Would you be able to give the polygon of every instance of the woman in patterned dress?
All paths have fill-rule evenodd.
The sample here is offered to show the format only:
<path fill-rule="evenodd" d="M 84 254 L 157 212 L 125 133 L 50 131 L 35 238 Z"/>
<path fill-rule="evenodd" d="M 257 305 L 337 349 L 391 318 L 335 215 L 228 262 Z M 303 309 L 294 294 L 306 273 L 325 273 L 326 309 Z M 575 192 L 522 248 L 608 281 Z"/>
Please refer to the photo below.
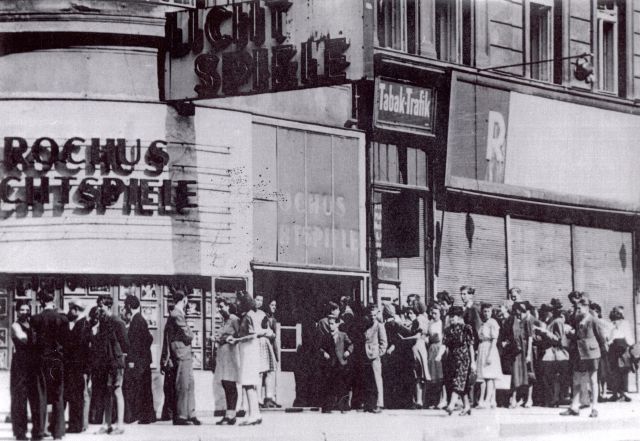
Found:
<path fill-rule="evenodd" d="M 481 307 L 483 323 L 479 331 L 479 338 L 480 342 L 478 351 L 477 374 L 479 380 L 484 380 L 481 389 L 479 408 L 489 406 L 492 408 L 496 408 L 496 391 L 495 380 L 499 378 L 502 374 L 502 369 L 497 344 L 500 328 L 496 320 L 492 316 L 492 305 L 484 302 Z"/>
<path fill-rule="evenodd" d="M 469 393 L 473 384 L 472 377 L 476 370 L 476 365 L 473 332 L 470 326 L 464 323 L 463 314 L 463 308 L 458 306 L 454 306 L 449 309 L 450 325 L 444 332 L 443 344 L 441 347 L 436 360 L 440 361 L 446 348 L 452 369 L 451 377 L 452 387 L 451 399 L 448 407 L 444 410 L 451 415 L 460 396 L 463 400 L 464 406 L 460 416 L 471 415 L 471 410 Z"/>

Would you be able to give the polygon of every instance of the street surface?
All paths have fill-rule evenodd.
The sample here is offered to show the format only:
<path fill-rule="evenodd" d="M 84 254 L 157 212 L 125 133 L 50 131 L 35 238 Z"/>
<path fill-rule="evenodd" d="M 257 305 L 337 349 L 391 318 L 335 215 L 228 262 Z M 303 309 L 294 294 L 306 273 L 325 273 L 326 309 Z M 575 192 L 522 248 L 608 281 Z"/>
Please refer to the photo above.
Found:
<path fill-rule="evenodd" d="M 242 427 L 236 426 L 216 426 L 212 415 L 201 415 L 202 426 L 174 426 L 169 422 L 161 422 L 150 425 L 125 425 L 125 435 L 94 435 L 100 426 L 91 426 L 88 432 L 81 434 L 69 434 L 64 438 L 70 441 L 81 440 L 104 441 L 169 441 L 247 440 L 288 441 L 385 441 L 470 440 L 479 441 L 501 439 L 512 441 L 581 441 L 600 440 L 623 441 L 640 440 L 640 397 L 634 394 L 632 403 L 604 403 L 599 406 L 599 419 L 588 418 L 588 410 L 583 410 L 579 417 L 562 417 L 558 415 L 559 409 L 538 408 L 524 409 L 474 409 L 471 416 L 462 417 L 455 414 L 448 416 L 442 411 L 386 410 L 377 415 L 358 412 L 323 414 L 313 411 L 286 413 L 282 411 L 263 411 L 263 424 L 259 426 Z M 10 424 L 2 423 L 0 427 L 0 441 L 12 439 Z"/>

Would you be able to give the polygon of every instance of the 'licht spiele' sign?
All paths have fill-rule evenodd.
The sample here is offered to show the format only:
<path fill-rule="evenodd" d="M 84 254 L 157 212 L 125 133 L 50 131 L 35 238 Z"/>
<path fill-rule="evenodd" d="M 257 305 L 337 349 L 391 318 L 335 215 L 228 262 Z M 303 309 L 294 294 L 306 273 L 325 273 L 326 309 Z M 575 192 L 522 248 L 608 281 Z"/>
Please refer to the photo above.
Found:
<path fill-rule="evenodd" d="M 415 130 L 433 132 L 433 120 L 434 102 L 432 89 L 408 84 L 400 83 L 378 78 L 376 82 L 375 119 L 376 127 L 404 130 Z"/>
<path fill-rule="evenodd" d="M 252 0 L 168 14 L 167 21 L 167 38 L 168 50 L 165 81 L 165 100 L 201 99 L 289 90 L 339 84 L 362 78 L 362 49 L 362 20 L 346 19 L 345 15 L 359 12 L 350 2 L 327 0 L 308 2 L 276 0 Z M 337 12 L 346 9 L 344 14 Z"/>

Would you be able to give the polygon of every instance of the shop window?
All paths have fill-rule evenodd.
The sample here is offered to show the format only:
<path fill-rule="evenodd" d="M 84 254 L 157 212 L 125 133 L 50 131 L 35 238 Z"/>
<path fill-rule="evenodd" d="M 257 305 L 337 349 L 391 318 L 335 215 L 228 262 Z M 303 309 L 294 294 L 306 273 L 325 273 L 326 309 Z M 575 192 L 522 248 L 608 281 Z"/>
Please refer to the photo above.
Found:
<path fill-rule="evenodd" d="M 435 17 L 436 53 L 439 60 L 467 65 L 471 65 L 471 22 L 472 18 L 470 0 L 436 0 L 435 7 Z"/>
<path fill-rule="evenodd" d="M 537 80 L 544 81 L 553 81 L 554 62 L 550 61 L 544 61 L 553 59 L 553 6 L 551 2 L 547 4 L 530 2 L 529 7 L 528 35 L 529 43 L 529 55 L 530 77 Z"/>
<path fill-rule="evenodd" d="M 427 159 L 425 151 L 415 148 L 402 146 L 398 146 L 394 144 L 374 143 L 373 147 L 374 181 L 378 183 L 396 184 L 427 188 Z"/>
<path fill-rule="evenodd" d="M 419 49 L 419 18 L 418 14 L 419 10 L 417 0 L 378 0 L 378 8 L 377 12 L 378 24 L 377 28 L 378 33 L 379 44 L 384 47 L 414 54 L 417 54 Z"/>
<path fill-rule="evenodd" d="M 601 91 L 618 94 L 618 74 L 619 64 L 618 33 L 619 21 L 618 6 L 612 2 L 604 1 L 599 1 L 597 13 L 597 50 L 598 78 L 598 89 Z"/>

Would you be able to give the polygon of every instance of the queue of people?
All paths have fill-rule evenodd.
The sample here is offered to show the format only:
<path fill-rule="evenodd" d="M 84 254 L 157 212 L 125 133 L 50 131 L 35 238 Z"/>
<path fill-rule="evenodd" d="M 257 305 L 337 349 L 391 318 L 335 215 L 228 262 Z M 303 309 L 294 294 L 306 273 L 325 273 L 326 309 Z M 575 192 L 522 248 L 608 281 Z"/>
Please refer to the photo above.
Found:
<path fill-rule="evenodd" d="M 419 295 L 409 295 L 405 306 L 388 303 L 353 309 L 347 296 L 327 304 L 325 314 L 315 323 L 304 327 L 303 345 L 297 349 L 295 406 L 320 406 L 323 413 L 358 409 L 377 414 L 384 408 L 421 408 L 441 409 L 450 415 L 459 410 L 461 416 L 471 415 L 472 409 L 498 407 L 496 384 L 506 373 L 511 379 L 508 408 L 570 405 L 561 415 L 578 416 L 581 408 L 590 407 L 590 417 L 598 417 L 597 405 L 604 401 L 627 401 L 628 374 L 637 362 L 633 334 L 622 307 L 614 307 L 605 321 L 600 307 L 581 292 L 569 293 L 570 308 L 565 310 L 558 298 L 536 309 L 517 288 L 510 289 L 507 300 L 500 305 L 476 304 L 474 287 L 465 285 L 460 288 L 461 307 L 447 291 L 440 292 L 427 307 Z M 126 423 L 150 424 L 156 421 L 151 384 L 151 345 L 154 340 L 140 311 L 140 302 L 136 296 L 126 295 L 124 320 L 113 313 L 113 297 L 102 294 L 85 318 L 83 306 L 70 301 L 66 315 L 56 310 L 53 292 L 42 291 L 37 294 L 43 311 L 32 317 L 29 303 L 17 305 L 17 319 L 10 329 L 15 349 L 11 367 L 11 418 L 15 439 L 27 439 L 27 406 L 32 418 L 31 439 L 38 440 L 50 435 L 59 440 L 67 433 L 85 432 L 90 424 L 101 424 L 98 434 L 122 434 Z M 217 299 L 217 309 L 224 322 L 216 336 L 214 373 L 223 386 L 227 412 L 217 425 L 236 425 L 239 397 L 247 411 L 241 426 L 262 424 L 261 408 L 281 408 L 275 398 L 275 374 L 279 360 L 276 339 L 276 300 L 272 300 L 262 309 L 265 299 L 240 290 L 235 301 Z M 194 337 L 184 314 L 188 299 L 182 290 L 172 292 L 174 306 L 164 329 L 160 370 L 164 377 L 163 420 L 172 420 L 174 425 L 197 425 L 191 343 Z M 68 405 L 68 422 L 64 417 Z"/>
<path fill-rule="evenodd" d="M 448 292 L 443 291 L 427 306 L 418 295 L 409 295 L 405 306 L 384 302 L 380 311 L 376 305 L 355 311 L 347 305 L 349 299 L 342 299 L 340 305 L 330 302 L 324 317 L 318 321 L 298 352 L 300 356 L 296 372 L 297 406 L 322 406 L 323 411 L 358 409 L 376 413 L 382 408 L 443 409 L 449 416 L 458 410 L 460 415 L 470 415 L 473 408 L 518 407 L 570 405 L 561 415 L 578 415 L 581 408 L 590 407 L 589 417 L 598 417 L 597 404 L 606 401 L 630 401 L 626 394 L 628 374 L 634 367 L 633 334 L 622 307 L 613 307 L 608 320 L 602 318 L 599 305 L 589 301 L 584 292 L 569 293 L 570 308 L 564 309 L 558 298 L 537 308 L 523 298 L 519 288 L 510 289 L 506 302 L 496 305 L 475 302 L 475 288 L 463 285 L 460 289 L 460 307 Z M 511 383 L 508 399 L 500 403 L 495 383 L 503 380 L 509 374 Z"/>

